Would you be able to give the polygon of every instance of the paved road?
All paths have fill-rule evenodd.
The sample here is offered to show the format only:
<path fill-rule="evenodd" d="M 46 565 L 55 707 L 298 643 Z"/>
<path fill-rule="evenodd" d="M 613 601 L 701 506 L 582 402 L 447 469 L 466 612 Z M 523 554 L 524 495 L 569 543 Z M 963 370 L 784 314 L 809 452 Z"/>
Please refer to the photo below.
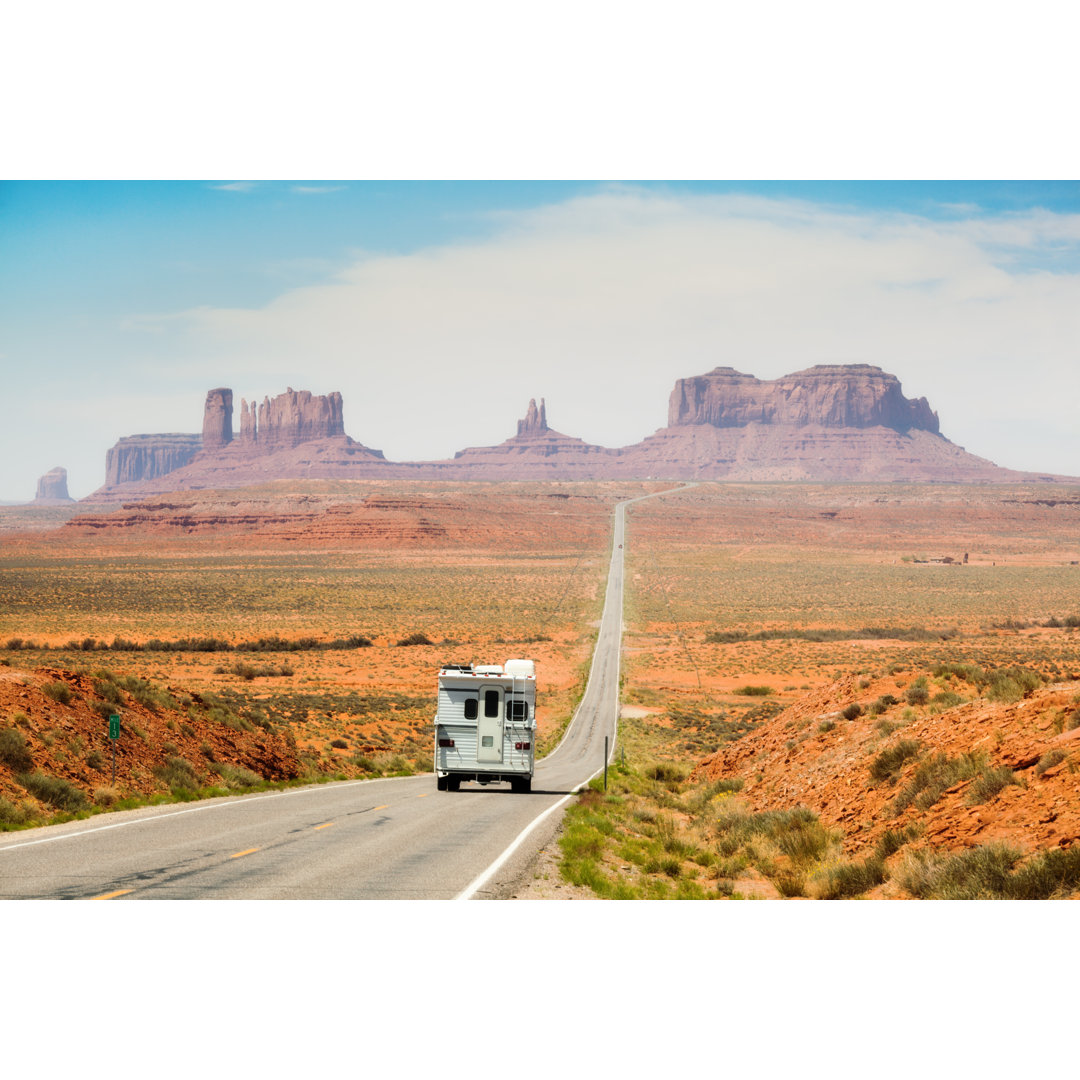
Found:
<path fill-rule="evenodd" d="M 0 837 L 0 898 L 319 899 L 445 899 L 498 895 L 499 885 L 530 852 L 526 828 L 535 842 L 537 819 L 557 813 L 570 794 L 603 767 L 604 735 L 613 746 L 618 704 L 625 502 L 616 507 L 611 561 L 604 610 L 587 689 L 570 730 L 558 748 L 537 766 L 532 794 L 512 794 L 507 786 L 463 785 L 459 792 L 437 792 L 433 776 L 334 783 L 278 792 L 129 811 Z"/>

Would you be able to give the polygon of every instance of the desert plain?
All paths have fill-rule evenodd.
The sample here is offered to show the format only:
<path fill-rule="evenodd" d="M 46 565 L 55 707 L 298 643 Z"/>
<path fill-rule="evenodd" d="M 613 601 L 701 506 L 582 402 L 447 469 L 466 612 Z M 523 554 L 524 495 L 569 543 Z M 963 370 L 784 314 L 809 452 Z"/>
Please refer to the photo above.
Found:
<path fill-rule="evenodd" d="M 614 503 L 640 494 L 667 492 L 629 510 L 620 725 L 609 791 L 590 789 L 568 815 L 559 854 L 561 876 L 596 895 L 634 897 L 1071 895 L 1080 879 L 1072 855 L 1080 824 L 1080 489 L 1064 484 L 769 484 L 638 482 L 483 483 L 289 480 L 238 490 L 185 492 L 119 505 L 0 509 L 0 827 L 16 828 L 143 801 L 279 783 L 428 771 L 436 671 L 443 661 L 501 662 L 514 655 L 536 659 L 541 753 L 555 745 L 583 689 L 602 603 Z M 123 714 L 115 783 L 106 720 L 114 708 Z"/>

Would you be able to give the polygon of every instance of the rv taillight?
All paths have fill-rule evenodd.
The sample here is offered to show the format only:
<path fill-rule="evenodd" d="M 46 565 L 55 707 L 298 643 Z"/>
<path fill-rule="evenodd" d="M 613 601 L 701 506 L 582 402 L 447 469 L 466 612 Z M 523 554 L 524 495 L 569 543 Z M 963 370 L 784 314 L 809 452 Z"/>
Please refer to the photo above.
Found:
<path fill-rule="evenodd" d="M 516 750 L 527 750 L 531 749 L 531 742 L 518 742 L 514 744 Z"/>
<path fill-rule="evenodd" d="M 444 748 L 451 748 L 455 746 L 454 740 L 450 739 L 439 739 L 438 743 L 439 747 Z"/>

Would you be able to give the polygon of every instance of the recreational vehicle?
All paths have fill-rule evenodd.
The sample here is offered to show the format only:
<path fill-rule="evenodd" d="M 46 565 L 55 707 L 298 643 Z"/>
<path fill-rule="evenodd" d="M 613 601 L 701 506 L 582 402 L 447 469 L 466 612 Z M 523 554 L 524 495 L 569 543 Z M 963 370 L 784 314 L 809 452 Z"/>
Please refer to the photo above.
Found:
<path fill-rule="evenodd" d="M 435 769 L 438 790 L 457 791 L 463 780 L 482 783 L 509 782 L 514 792 L 530 792 L 535 756 L 535 665 L 532 660 L 510 659 L 503 665 L 446 664 L 439 672 L 437 712 L 435 718 Z"/>

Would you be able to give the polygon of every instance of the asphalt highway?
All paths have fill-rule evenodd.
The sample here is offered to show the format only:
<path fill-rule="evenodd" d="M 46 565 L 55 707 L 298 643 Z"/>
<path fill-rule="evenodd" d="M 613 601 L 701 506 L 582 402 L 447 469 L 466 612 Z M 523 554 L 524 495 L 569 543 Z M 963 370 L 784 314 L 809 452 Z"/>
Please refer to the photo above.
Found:
<path fill-rule="evenodd" d="M 434 776 L 331 783 L 281 791 L 129 811 L 0 836 L 0 899 L 462 899 L 498 896 L 500 887 L 535 849 L 543 822 L 551 823 L 574 791 L 603 768 L 605 735 L 613 748 L 618 706 L 625 502 L 615 508 L 612 550 L 604 608 L 586 692 L 565 738 L 554 752 L 538 763 L 530 795 L 510 793 L 509 786 L 464 784 L 459 792 L 437 792 Z"/>

